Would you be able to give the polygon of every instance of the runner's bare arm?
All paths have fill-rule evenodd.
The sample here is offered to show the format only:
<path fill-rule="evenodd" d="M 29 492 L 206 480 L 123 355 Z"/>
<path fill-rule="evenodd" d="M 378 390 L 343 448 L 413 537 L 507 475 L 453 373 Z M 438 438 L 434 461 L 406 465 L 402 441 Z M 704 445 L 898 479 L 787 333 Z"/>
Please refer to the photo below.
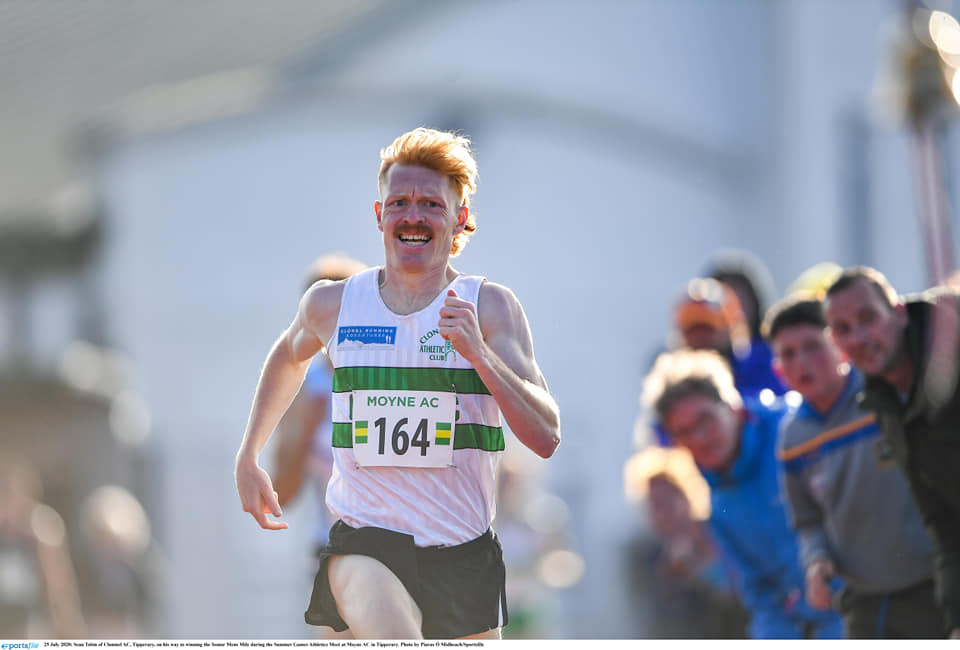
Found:
<path fill-rule="evenodd" d="M 330 418 L 330 396 L 308 393 L 305 385 L 301 389 L 280 421 L 274 435 L 274 486 L 281 508 L 297 498 L 308 474 L 308 465 L 319 464 L 320 459 L 312 456 L 311 450 L 315 444 L 314 439 L 320 423 Z M 330 472 L 324 467 L 324 476 Z"/>
<path fill-rule="evenodd" d="M 513 293 L 503 285 L 487 282 L 481 288 L 477 307 L 459 298 L 453 290 L 449 290 L 444 306 L 440 311 L 439 333 L 453 343 L 455 349 L 472 364 L 496 401 L 510 428 L 522 443 L 543 458 L 550 458 L 561 441 L 559 409 L 535 360 L 531 332 L 521 305 Z"/>
<path fill-rule="evenodd" d="M 262 528 L 274 530 L 288 528 L 286 523 L 267 519 L 268 512 L 277 517 L 283 515 L 269 475 L 258 465 L 258 456 L 299 390 L 312 357 L 323 348 L 323 341 L 328 340 L 334 326 L 342 293 L 342 282 L 321 281 L 314 285 L 302 298 L 296 316 L 291 324 L 274 343 L 265 361 L 255 393 L 245 433 L 236 458 L 235 477 L 238 491 L 244 511 L 249 512 Z"/>

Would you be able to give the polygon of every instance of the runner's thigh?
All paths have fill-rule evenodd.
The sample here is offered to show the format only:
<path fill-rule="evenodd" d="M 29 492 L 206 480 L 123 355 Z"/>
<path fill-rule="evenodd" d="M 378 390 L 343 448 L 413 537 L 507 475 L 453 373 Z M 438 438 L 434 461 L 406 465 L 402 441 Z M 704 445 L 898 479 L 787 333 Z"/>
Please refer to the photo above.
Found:
<path fill-rule="evenodd" d="M 394 573 L 385 565 L 376 559 L 362 555 L 343 555 L 331 557 L 328 562 L 328 576 L 330 587 L 340 614 L 356 638 L 421 638 L 422 614 L 415 601 Z"/>

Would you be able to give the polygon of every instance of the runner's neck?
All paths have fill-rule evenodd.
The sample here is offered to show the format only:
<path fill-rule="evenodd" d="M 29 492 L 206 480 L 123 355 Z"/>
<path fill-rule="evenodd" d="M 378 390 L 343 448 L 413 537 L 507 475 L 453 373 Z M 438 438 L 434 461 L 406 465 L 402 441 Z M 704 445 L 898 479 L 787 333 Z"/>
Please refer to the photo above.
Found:
<path fill-rule="evenodd" d="M 422 273 L 406 273 L 384 267 L 380 271 L 378 280 L 381 297 L 384 303 L 390 310 L 399 315 L 411 314 L 421 310 L 431 304 L 444 289 L 460 274 L 448 264 L 444 269 Z"/>

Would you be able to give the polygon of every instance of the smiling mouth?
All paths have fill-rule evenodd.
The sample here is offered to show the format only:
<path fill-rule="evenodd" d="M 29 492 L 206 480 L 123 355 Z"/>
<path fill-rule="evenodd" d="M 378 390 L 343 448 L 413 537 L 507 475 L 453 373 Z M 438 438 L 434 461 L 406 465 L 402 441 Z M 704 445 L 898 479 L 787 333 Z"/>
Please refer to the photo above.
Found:
<path fill-rule="evenodd" d="M 422 232 L 406 232 L 398 235 L 398 239 L 404 244 L 410 246 L 424 246 L 432 240 L 432 236 L 428 233 L 420 231 Z"/>

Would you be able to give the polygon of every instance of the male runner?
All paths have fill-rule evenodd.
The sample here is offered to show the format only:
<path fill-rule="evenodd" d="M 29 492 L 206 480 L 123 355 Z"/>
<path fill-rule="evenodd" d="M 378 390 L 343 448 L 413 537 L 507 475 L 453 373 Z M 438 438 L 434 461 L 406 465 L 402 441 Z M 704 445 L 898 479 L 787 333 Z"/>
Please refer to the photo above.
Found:
<path fill-rule="evenodd" d="M 421 127 L 402 135 L 382 152 L 379 178 L 380 200 L 375 203 L 376 222 L 384 238 L 385 264 L 342 281 L 317 283 L 304 295 L 294 320 L 269 351 L 256 391 L 248 423 L 236 461 L 236 480 L 243 507 L 267 530 L 287 527 L 266 515 L 282 516 L 269 475 L 256 462 L 259 454 L 299 387 L 312 355 L 325 348 L 334 366 L 333 399 L 334 468 L 325 500 L 336 517 L 305 616 L 308 623 L 351 631 L 356 638 L 498 638 L 507 617 L 503 589 L 505 572 L 499 544 L 490 527 L 494 514 L 495 471 L 504 446 L 500 412 L 519 440 L 544 459 L 551 456 L 560 442 L 559 412 L 534 357 L 531 331 L 520 303 L 507 287 L 457 272 L 450 263 L 477 227 L 468 207 L 478 171 L 467 138 Z"/>

